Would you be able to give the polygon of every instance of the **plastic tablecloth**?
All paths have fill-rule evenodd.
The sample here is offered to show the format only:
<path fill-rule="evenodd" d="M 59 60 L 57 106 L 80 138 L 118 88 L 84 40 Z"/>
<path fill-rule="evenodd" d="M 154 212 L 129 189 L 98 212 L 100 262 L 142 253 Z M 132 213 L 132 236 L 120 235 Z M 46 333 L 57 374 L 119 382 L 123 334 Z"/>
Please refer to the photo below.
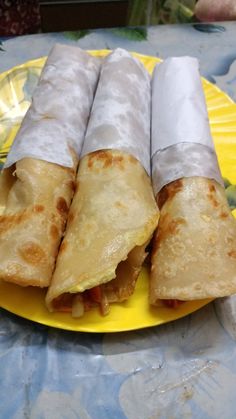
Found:
<path fill-rule="evenodd" d="M 221 299 L 180 320 L 160 326 L 131 332 L 112 334 L 93 334 L 69 332 L 50 328 L 19 318 L 0 308 L 0 419 L 27 419 L 138 419 L 220 418 L 229 419 L 236 417 L 235 389 L 236 385 L 236 324 L 234 312 L 234 298 L 229 301 Z M 195 55 L 200 61 L 202 75 L 225 91 L 236 100 L 236 23 L 226 23 L 164 26 L 143 28 L 125 28 L 33 35 L 0 40 L 0 72 L 31 59 L 46 55 L 55 42 L 77 44 L 86 49 L 112 49 L 119 46 L 134 51 L 163 58 L 172 55 Z"/>

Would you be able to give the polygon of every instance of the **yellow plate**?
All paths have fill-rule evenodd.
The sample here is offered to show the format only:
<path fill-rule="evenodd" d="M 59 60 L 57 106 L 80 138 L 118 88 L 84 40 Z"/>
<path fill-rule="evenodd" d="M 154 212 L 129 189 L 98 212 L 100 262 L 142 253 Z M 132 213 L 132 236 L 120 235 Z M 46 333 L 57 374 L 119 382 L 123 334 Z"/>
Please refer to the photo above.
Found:
<path fill-rule="evenodd" d="M 150 308 L 148 302 L 148 269 L 144 267 L 139 277 L 134 295 L 127 302 L 120 304 L 112 304 L 110 315 L 102 318 L 98 310 L 94 309 L 89 312 L 81 319 L 73 319 L 68 313 L 49 313 L 44 304 L 45 291 L 31 287 L 23 288 L 16 285 L 0 282 L 0 307 L 20 316 L 42 324 L 68 330 L 90 332 L 114 332 L 132 330 L 162 324 L 179 318 L 191 313 L 207 304 L 211 300 L 202 300 L 183 303 L 177 310 L 164 307 Z M 30 104 L 31 94 L 46 59 L 46 57 L 31 61 L 19 66 L 15 67 L 0 75 L 0 164 L 3 163 L 18 129 L 22 119 Z M 216 87 L 204 79 L 203 84 L 206 97 L 212 132 L 223 176 L 229 181 L 229 185 L 236 183 L 236 104 L 225 94 Z M 151 73 L 156 63 L 160 61 L 158 58 L 145 56 L 134 53 L 143 63 L 147 69 Z M 105 56 L 110 51 L 101 50 L 99 51 L 89 51 L 96 56 Z"/>

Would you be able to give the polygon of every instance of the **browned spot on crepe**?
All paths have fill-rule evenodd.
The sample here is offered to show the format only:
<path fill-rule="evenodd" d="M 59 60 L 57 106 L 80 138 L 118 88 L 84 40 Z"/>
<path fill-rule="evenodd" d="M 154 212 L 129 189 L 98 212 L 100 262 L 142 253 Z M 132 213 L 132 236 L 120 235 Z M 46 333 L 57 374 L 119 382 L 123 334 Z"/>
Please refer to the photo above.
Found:
<path fill-rule="evenodd" d="M 209 181 L 208 187 L 210 192 L 216 192 L 216 189 L 214 185 L 210 182 Z"/>
<path fill-rule="evenodd" d="M 52 224 L 50 228 L 50 234 L 53 240 L 57 240 L 59 237 L 59 232 L 57 226 L 54 224 Z"/>
<path fill-rule="evenodd" d="M 230 250 L 232 251 L 228 252 L 228 256 L 233 257 L 231 258 L 236 258 L 236 250 Z"/>
<path fill-rule="evenodd" d="M 61 169 L 72 175 L 73 175 L 74 178 L 75 173 L 75 169 L 72 167 L 73 168 L 62 166 L 60 166 Z"/>
<path fill-rule="evenodd" d="M 35 205 L 34 207 L 34 211 L 36 212 L 40 212 L 39 213 L 44 211 L 44 206 L 42 205 Z"/>
<path fill-rule="evenodd" d="M 75 217 L 74 213 L 71 211 L 70 210 L 68 217 L 68 221 L 67 219 L 68 224 L 73 222 L 73 221 Z"/>
<path fill-rule="evenodd" d="M 219 205 L 219 203 L 216 198 L 216 189 L 213 183 L 209 180 L 208 184 L 209 194 L 208 192 L 207 196 L 211 203 L 214 208 L 217 208 Z"/>
<path fill-rule="evenodd" d="M 25 211 L 22 212 L 17 214 L 5 215 L 1 216 L 0 219 L 0 233 L 3 233 L 13 227 L 20 224 L 28 218 L 29 218 L 29 213 L 28 213 Z"/>
<path fill-rule="evenodd" d="M 78 180 L 75 182 L 75 191 L 73 192 L 77 192 L 79 190 L 80 184 Z"/>
<path fill-rule="evenodd" d="M 113 166 L 111 165 L 116 165 L 122 170 L 124 169 L 123 164 L 122 165 L 124 158 L 122 155 L 114 155 L 111 151 L 107 150 L 106 151 L 102 150 L 98 150 L 90 154 L 88 160 L 88 168 L 92 168 L 95 161 L 99 161 L 103 164 L 103 168 L 107 168 Z"/>
<path fill-rule="evenodd" d="M 221 212 L 220 215 L 220 217 L 224 219 L 225 218 L 227 218 L 229 214 L 226 212 Z"/>
<path fill-rule="evenodd" d="M 93 159 L 91 157 L 93 156 L 90 155 L 88 159 L 88 168 L 92 168 L 93 166 Z"/>
<path fill-rule="evenodd" d="M 33 265 L 36 265 L 40 263 L 44 263 L 47 259 L 43 249 L 38 245 L 32 242 L 28 242 L 18 249 L 18 251 L 21 257 L 27 262 Z"/>
<path fill-rule="evenodd" d="M 60 247 L 59 251 L 61 252 L 65 251 L 68 245 L 66 240 L 63 240 L 63 241 Z"/>
<path fill-rule="evenodd" d="M 178 179 L 164 186 L 158 194 L 157 198 L 157 202 L 159 209 L 161 209 L 167 200 L 172 199 L 175 195 L 177 193 L 182 190 L 183 186 L 183 184 L 182 179 Z"/>
<path fill-rule="evenodd" d="M 103 166 L 104 168 L 108 168 L 108 167 L 112 166 L 112 165 L 114 158 L 112 155 L 113 154 L 109 151 L 105 151 L 101 152 L 98 156 L 98 159 L 102 161 L 103 161 Z M 117 157 L 119 157 L 118 155 Z"/>
<path fill-rule="evenodd" d="M 123 156 L 119 155 L 121 156 L 113 156 L 112 162 L 113 166 L 114 164 L 118 166 L 121 170 L 124 170 L 123 162 L 124 160 Z"/>
<path fill-rule="evenodd" d="M 111 154 L 107 151 L 99 150 L 91 153 L 90 154 L 88 158 L 88 167 L 91 168 L 92 168 L 95 161 L 100 160 L 106 160 L 107 158 L 108 153 Z"/>
<path fill-rule="evenodd" d="M 63 197 L 59 197 L 56 204 L 56 207 L 58 211 L 63 217 L 67 214 L 69 209 L 66 201 Z"/>
<path fill-rule="evenodd" d="M 217 200 L 215 196 L 216 195 L 212 193 L 208 193 L 210 194 L 207 194 L 207 196 L 211 203 L 213 207 L 217 208 L 219 206 L 219 202 Z"/>
<path fill-rule="evenodd" d="M 177 218 L 173 219 L 169 214 L 165 214 L 163 217 L 162 214 L 159 221 L 159 225 L 158 227 L 156 236 L 154 237 L 153 244 L 153 253 L 157 253 L 156 252 L 160 245 L 160 243 L 167 239 L 170 236 L 177 234 L 179 230 L 179 226 L 182 225 L 186 224 L 186 221 L 182 218 Z"/>
<path fill-rule="evenodd" d="M 70 188 L 74 193 L 76 189 L 76 185 L 75 181 L 71 180 L 69 180 L 68 183 L 69 188 Z"/>

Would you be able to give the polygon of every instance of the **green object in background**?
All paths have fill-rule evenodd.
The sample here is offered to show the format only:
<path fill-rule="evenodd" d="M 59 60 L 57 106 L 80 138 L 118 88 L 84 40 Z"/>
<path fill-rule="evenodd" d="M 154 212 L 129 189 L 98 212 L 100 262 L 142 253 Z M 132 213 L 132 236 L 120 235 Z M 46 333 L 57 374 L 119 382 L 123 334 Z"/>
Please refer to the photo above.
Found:
<path fill-rule="evenodd" d="M 129 19 L 128 24 L 132 26 L 139 25 L 154 25 L 158 24 L 181 23 L 190 23 L 194 21 L 194 8 L 197 0 L 130 0 L 129 11 Z"/>
<path fill-rule="evenodd" d="M 147 32 L 146 28 L 116 28 L 111 30 L 112 33 L 118 36 L 123 37 L 132 41 L 143 41 L 147 39 Z"/>
<path fill-rule="evenodd" d="M 231 183 L 228 179 L 223 177 L 223 180 L 225 189 L 229 187 L 231 184 Z"/>
<path fill-rule="evenodd" d="M 226 192 L 227 199 L 231 210 L 235 209 L 236 207 L 236 185 L 229 185 L 231 186 L 227 187 Z"/>
<path fill-rule="evenodd" d="M 64 32 L 64 36 L 69 39 L 76 41 L 84 37 L 90 33 L 90 31 L 88 30 L 80 30 L 76 31 L 70 31 Z"/>
<path fill-rule="evenodd" d="M 147 19 L 148 5 L 149 1 L 147 0 L 130 0 L 130 4 L 129 6 L 130 10 L 129 15 L 129 19 L 128 24 L 132 26 L 137 25 L 142 25 L 147 24 Z"/>

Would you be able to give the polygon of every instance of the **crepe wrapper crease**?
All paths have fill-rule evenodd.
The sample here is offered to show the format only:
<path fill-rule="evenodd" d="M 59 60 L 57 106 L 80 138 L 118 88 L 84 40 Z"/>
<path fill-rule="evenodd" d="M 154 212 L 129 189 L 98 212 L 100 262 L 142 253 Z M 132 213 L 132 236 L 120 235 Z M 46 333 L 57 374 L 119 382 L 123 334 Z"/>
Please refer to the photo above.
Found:
<path fill-rule="evenodd" d="M 37 87 L 34 92 L 31 104 L 13 144 L 4 167 L 0 180 L 2 194 L 1 199 L 5 209 L 0 218 L 0 252 L 1 256 L 0 279 L 16 283 L 23 286 L 30 285 L 44 287 L 49 285 L 54 267 L 59 245 L 64 229 L 74 189 L 77 166 L 100 69 L 100 62 L 79 48 L 60 45 L 56 45 L 51 51 L 44 67 Z"/>
<path fill-rule="evenodd" d="M 69 214 L 66 232 L 59 253 L 53 279 L 46 298 L 47 307 L 51 310 L 57 310 L 64 296 L 82 293 L 87 290 L 99 286 L 106 301 L 123 301 L 133 293 L 136 281 L 146 254 L 145 248 L 151 237 L 157 224 L 158 212 L 148 174 L 150 162 L 150 78 L 144 67 L 126 51 L 118 49 L 107 56 L 104 60 L 82 152 L 82 156 L 76 182 L 76 190 Z"/>
<path fill-rule="evenodd" d="M 153 185 L 160 213 L 158 228 L 155 234 L 152 253 L 150 283 L 150 304 L 158 305 L 159 299 L 180 300 L 189 300 L 220 297 L 236 293 L 236 224 L 228 205 L 210 131 L 206 105 L 196 58 L 180 57 L 170 58 L 155 68 L 152 85 L 152 173 Z"/>

